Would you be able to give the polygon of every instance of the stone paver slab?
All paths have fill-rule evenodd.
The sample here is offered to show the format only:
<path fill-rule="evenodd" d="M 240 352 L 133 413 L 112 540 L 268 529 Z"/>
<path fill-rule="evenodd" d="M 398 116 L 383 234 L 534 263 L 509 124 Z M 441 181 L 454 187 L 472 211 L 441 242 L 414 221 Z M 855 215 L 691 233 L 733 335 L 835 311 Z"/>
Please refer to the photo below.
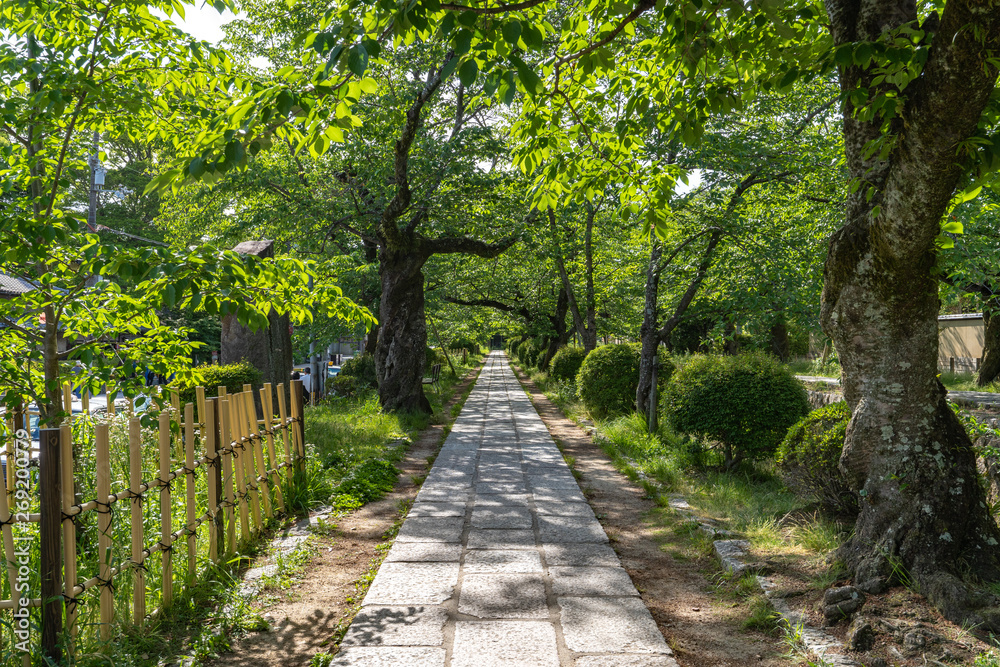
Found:
<path fill-rule="evenodd" d="M 544 580 L 541 574 L 488 573 L 490 574 L 464 574 L 459 602 L 459 613 L 466 614 L 486 619 L 491 618 L 511 619 L 516 618 L 547 618 L 548 614 Z"/>
<path fill-rule="evenodd" d="M 559 667 L 555 630 L 550 623 L 538 621 L 487 621 L 481 622 L 459 621 L 456 625 L 451 667 Z"/>
<path fill-rule="evenodd" d="M 562 516 L 586 518 L 596 520 L 593 510 L 588 503 L 574 502 L 546 502 L 540 501 L 535 503 L 535 512 L 540 516 Z"/>
<path fill-rule="evenodd" d="M 525 483 L 504 483 L 483 482 L 475 484 L 475 492 L 478 495 L 501 494 L 526 494 L 528 490 Z"/>
<path fill-rule="evenodd" d="M 458 577 L 459 563 L 419 562 L 386 562 L 381 566 L 364 600 L 363 605 L 395 606 L 402 605 L 427 605 L 440 604 L 452 596 Z"/>
<path fill-rule="evenodd" d="M 397 542 L 393 546 L 386 558 L 386 562 L 459 562 L 462 554 L 462 545 L 457 543 L 412 542 Z"/>
<path fill-rule="evenodd" d="M 342 646 L 442 646 L 444 638 L 443 628 L 448 619 L 447 609 L 440 606 L 404 606 L 402 607 L 365 607 L 356 615 L 342 641 Z"/>
<path fill-rule="evenodd" d="M 545 543 L 543 547 L 546 563 L 550 566 L 585 566 L 620 567 L 620 562 L 615 552 L 608 544 L 600 543 L 573 543 L 551 544 Z"/>
<path fill-rule="evenodd" d="M 678 663 L 672 656 L 664 655 L 602 655 L 598 656 L 582 656 L 575 659 L 574 667 L 678 667 Z"/>
<path fill-rule="evenodd" d="M 464 524 L 464 517 L 434 517 L 418 516 L 407 519 L 399 531 L 396 542 L 460 542 Z"/>
<path fill-rule="evenodd" d="M 553 593 L 558 596 L 637 596 L 638 592 L 623 567 L 585 567 L 575 566 L 557 567 L 549 566 L 549 573 L 553 582 L 552 587 Z"/>
<path fill-rule="evenodd" d="M 446 654 L 444 648 L 418 647 L 360 647 L 356 646 L 346 648 L 335 656 L 330 664 L 333 667 L 399 667 L 404 664 L 408 667 L 445 667 Z"/>
<path fill-rule="evenodd" d="M 561 623 L 567 647 L 572 651 L 584 653 L 657 653 L 669 654 L 669 649 L 650 614 L 640 598 L 634 597 L 559 597 L 558 602 L 561 609 Z"/>
<path fill-rule="evenodd" d="M 469 534 L 467 546 L 470 549 L 532 549 L 536 547 L 534 531 L 527 529 L 486 529 L 472 528 Z"/>
<path fill-rule="evenodd" d="M 594 519 L 566 516 L 538 516 L 539 536 L 543 543 L 548 543 L 607 542 L 608 538 L 600 524 Z"/>
<path fill-rule="evenodd" d="M 468 573 L 539 573 L 543 572 L 541 557 L 537 551 L 527 550 L 470 550 L 465 555 L 463 567 L 463 572 Z"/>
<path fill-rule="evenodd" d="M 495 494 L 481 495 L 476 497 L 474 503 L 475 510 L 484 507 L 496 507 L 517 506 L 526 507 L 529 505 L 530 499 L 526 493 L 521 494 Z"/>
<path fill-rule="evenodd" d="M 472 526 L 479 528 L 512 529 L 530 529 L 532 525 L 532 514 L 530 509 L 526 507 L 476 507 L 472 513 L 471 522 Z"/>
<path fill-rule="evenodd" d="M 416 517 L 464 517 L 466 512 L 467 507 L 466 503 L 445 502 L 415 502 L 408 513 L 407 518 Z"/>

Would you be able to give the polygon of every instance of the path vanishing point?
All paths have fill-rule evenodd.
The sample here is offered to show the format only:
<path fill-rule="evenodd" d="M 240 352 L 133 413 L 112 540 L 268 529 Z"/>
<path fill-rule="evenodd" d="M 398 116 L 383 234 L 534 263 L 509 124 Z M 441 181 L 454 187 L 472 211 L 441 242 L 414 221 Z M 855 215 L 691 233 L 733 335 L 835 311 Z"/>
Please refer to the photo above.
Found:
<path fill-rule="evenodd" d="M 488 357 L 481 374 L 432 467 L 386 559 L 377 574 L 332 663 L 339 667 L 677 667 L 674 658 L 550 435 L 501 353 L 495 352 Z"/>

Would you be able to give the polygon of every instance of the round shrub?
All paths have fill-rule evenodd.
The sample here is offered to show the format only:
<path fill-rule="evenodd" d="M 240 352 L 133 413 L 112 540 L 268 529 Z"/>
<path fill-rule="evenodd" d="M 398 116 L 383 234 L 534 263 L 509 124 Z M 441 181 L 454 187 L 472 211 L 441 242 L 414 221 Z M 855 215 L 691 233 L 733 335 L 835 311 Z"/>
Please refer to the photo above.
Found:
<path fill-rule="evenodd" d="M 791 427 L 778 449 L 776 457 L 786 484 L 800 495 L 817 500 L 828 513 L 856 516 L 858 512 L 858 496 L 850 487 L 838 467 L 847 427 L 851 414 L 846 402 L 841 401 L 817 409 Z"/>
<path fill-rule="evenodd" d="M 536 365 L 539 354 L 543 351 L 540 347 L 535 339 L 529 339 L 518 345 L 518 358 L 523 367 L 531 367 Z"/>
<path fill-rule="evenodd" d="M 374 356 L 368 353 L 351 358 L 344 362 L 339 373 L 334 379 L 331 386 L 337 395 L 344 396 L 353 396 L 360 392 L 378 387 Z"/>
<path fill-rule="evenodd" d="M 587 354 L 582 362 L 576 378 L 579 396 L 592 416 L 601 419 L 629 414 L 635 410 L 635 399 L 638 386 L 640 361 L 640 346 L 633 344 L 614 344 L 599 347 Z M 674 365 L 667 354 L 658 354 L 658 386 L 665 387 L 674 370 Z"/>
<path fill-rule="evenodd" d="M 242 392 L 244 384 L 251 384 L 256 389 L 260 387 L 262 382 L 262 373 L 248 361 L 244 360 L 236 363 L 222 365 L 206 364 L 199 366 L 194 369 L 198 374 L 200 385 L 204 387 L 206 397 L 217 397 L 219 386 L 224 386 L 229 394 Z M 180 388 L 180 400 L 182 405 L 196 400 L 195 385 Z"/>
<path fill-rule="evenodd" d="M 791 426 L 809 412 L 808 398 L 804 387 L 784 365 L 763 353 L 749 353 L 734 356 L 700 355 L 692 358 L 674 374 L 664 394 L 664 403 L 670 425 L 678 432 L 706 437 L 721 444 L 727 466 L 746 458 L 758 458 L 772 454 Z"/>
<path fill-rule="evenodd" d="M 587 353 L 583 348 L 566 346 L 559 349 L 550 361 L 550 376 L 556 380 L 567 381 L 575 380 L 580 367 L 587 355 Z"/>

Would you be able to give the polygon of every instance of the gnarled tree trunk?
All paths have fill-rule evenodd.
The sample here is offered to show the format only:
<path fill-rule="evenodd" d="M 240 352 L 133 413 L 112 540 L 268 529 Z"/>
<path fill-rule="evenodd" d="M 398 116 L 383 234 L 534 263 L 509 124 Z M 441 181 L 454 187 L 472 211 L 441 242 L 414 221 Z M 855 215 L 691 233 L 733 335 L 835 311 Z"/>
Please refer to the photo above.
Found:
<path fill-rule="evenodd" d="M 387 410 L 431 412 L 431 406 L 423 391 L 422 380 L 425 362 L 425 351 L 427 338 L 424 307 L 424 280 L 422 268 L 427 258 L 419 253 L 394 251 L 383 249 L 380 253 L 381 298 L 380 303 L 381 324 L 375 354 L 378 388 L 381 405 Z"/>
<path fill-rule="evenodd" d="M 977 386 L 984 387 L 1000 376 L 1000 319 L 989 307 L 984 307 L 983 311 L 984 329 L 984 340 L 983 357 L 977 375 Z"/>
<path fill-rule="evenodd" d="M 990 49 L 1000 48 L 1000 11 L 996 3 L 948 0 L 939 25 L 924 23 L 929 36 L 936 31 L 924 71 L 900 96 L 906 106 L 888 130 L 896 144 L 888 156 L 866 152 L 866 144 L 882 136 L 882 119 L 861 121 L 848 100 L 844 113 L 845 146 L 849 172 L 862 186 L 848 198 L 846 225 L 832 237 L 824 277 L 821 324 L 834 341 L 841 361 L 843 394 L 852 411 L 840 466 L 862 498 L 854 536 L 839 550 L 860 588 L 876 592 L 907 577 L 952 621 L 983 623 L 982 629 L 1000 629 L 1000 615 L 988 608 L 995 601 L 974 591 L 970 582 L 1000 580 L 998 553 L 1000 532 L 986 508 L 984 493 L 977 481 L 975 459 L 968 436 L 945 400 L 945 390 L 937 378 L 939 289 L 933 272 L 940 222 L 963 172 L 955 154 L 958 145 L 974 134 L 997 78 L 996 68 L 985 60 Z M 916 5 L 908 0 L 878 3 L 827 0 L 835 43 L 880 41 L 885 31 L 917 21 Z M 852 66 L 840 71 L 844 92 L 871 88 L 877 64 Z"/>

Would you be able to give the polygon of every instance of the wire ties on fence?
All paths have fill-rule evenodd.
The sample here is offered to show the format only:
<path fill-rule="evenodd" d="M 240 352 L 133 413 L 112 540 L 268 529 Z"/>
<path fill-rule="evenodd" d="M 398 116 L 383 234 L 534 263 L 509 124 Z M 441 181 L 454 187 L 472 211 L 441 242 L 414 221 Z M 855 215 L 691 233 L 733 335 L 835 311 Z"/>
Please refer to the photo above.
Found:
<path fill-rule="evenodd" d="M 141 505 L 145 499 L 143 493 L 139 492 L 138 493 L 129 489 L 129 497 L 133 503 L 137 503 Z"/>
<path fill-rule="evenodd" d="M 114 582 L 114 576 L 107 579 L 101 578 L 99 575 L 94 577 L 99 587 L 103 587 L 108 589 L 113 596 L 116 589 Z"/>
<path fill-rule="evenodd" d="M 15 518 L 16 513 L 11 512 L 8 519 L 4 521 L 0 521 L 0 528 L 7 525 L 12 525 L 16 523 Z M 65 514 L 64 517 L 65 519 Z"/>
<path fill-rule="evenodd" d="M 102 502 L 99 500 L 94 500 L 96 507 L 95 512 L 99 514 L 114 514 L 113 504 L 108 502 Z"/>
<path fill-rule="evenodd" d="M 198 466 L 192 468 L 188 468 L 185 464 L 185 466 L 181 468 L 181 471 L 184 476 L 189 476 L 187 475 L 193 476 L 197 470 Z"/>
<path fill-rule="evenodd" d="M 174 544 L 172 540 L 170 544 L 166 544 L 161 539 L 157 544 L 158 549 L 163 552 L 172 552 L 174 549 Z"/>

